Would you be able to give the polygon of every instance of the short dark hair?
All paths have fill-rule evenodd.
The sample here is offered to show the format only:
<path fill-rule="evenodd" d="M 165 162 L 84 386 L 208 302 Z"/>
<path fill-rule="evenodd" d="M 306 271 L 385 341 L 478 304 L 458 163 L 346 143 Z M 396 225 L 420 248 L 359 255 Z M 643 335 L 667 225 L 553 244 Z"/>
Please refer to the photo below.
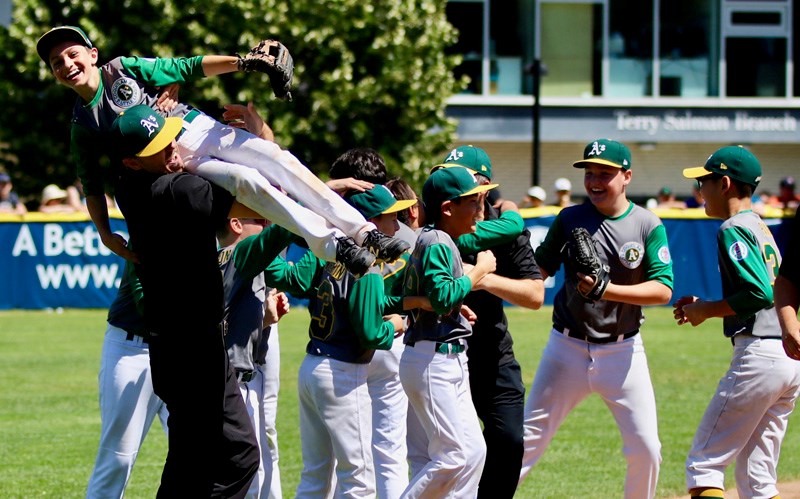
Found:
<path fill-rule="evenodd" d="M 352 178 L 377 184 L 385 184 L 387 180 L 387 172 L 385 162 L 378 152 L 370 148 L 355 148 L 347 151 L 338 157 L 333 163 L 329 172 L 330 178 L 335 179 Z"/>
<path fill-rule="evenodd" d="M 399 177 L 395 177 L 386 182 L 386 186 L 398 200 L 408 200 L 419 199 L 412 187 L 406 181 Z M 409 209 L 398 211 L 397 216 L 400 221 L 407 225 L 409 221 Z"/>

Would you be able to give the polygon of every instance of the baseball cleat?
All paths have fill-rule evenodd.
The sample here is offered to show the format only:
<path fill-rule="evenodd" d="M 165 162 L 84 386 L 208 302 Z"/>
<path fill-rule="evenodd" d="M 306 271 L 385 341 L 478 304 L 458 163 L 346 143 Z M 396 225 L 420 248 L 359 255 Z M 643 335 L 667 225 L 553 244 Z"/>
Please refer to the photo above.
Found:
<path fill-rule="evenodd" d="M 336 260 L 344 266 L 352 274 L 357 277 L 360 277 L 367 272 L 372 265 L 376 263 L 376 258 L 370 251 L 365 248 L 359 247 L 351 237 L 339 237 L 337 240 L 337 249 Z"/>
<path fill-rule="evenodd" d="M 388 236 L 375 229 L 366 233 L 362 246 L 370 251 L 375 257 L 378 262 L 390 262 L 395 260 L 410 248 L 409 244 L 402 240 Z"/>

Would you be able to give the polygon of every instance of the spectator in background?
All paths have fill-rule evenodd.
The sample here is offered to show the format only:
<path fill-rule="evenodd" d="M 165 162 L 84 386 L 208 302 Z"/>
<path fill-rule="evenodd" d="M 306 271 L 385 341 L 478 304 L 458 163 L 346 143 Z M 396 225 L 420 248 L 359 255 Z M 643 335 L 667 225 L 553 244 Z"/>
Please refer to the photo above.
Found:
<path fill-rule="evenodd" d="M 538 186 L 532 186 L 527 190 L 526 195 L 519 204 L 519 208 L 534 208 L 544 206 L 546 199 L 546 192 L 542 187 Z"/>
<path fill-rule="evenodd" d="M 783 209 L 789 209 L 796 210 L 800 202 L 800 195 L 796 194 L 795 189 L 795 179 L 790 176 L 782 179 L 779 185 L 779 194 L 770 198 L 769 205 L 776 208 Z"/>
<path fill-rule="evenodd" d="M 655 200 L 654 207 L 660 209 L 682 209 L 686 208 L 686 203 L 676 199 L 674 194 L 670 188 L 664 185 L 658 192 L 657 197 L 648 201 L 647 207 L 651 209 L 651 201 Z"/>
<path fill-rule="evenodd" d="M 10 176 L 4 172 L 0 172 L 0 213 L 6 213 L 23 214 L 27 213 L 27 209 L 20 199 L 16 192 L 13 191 L 13 185 Z"/>
<path fill-rule="evenodd" d="M 386 183 L 386 187 L 390 190 L 397 200 L 408 200 L 412 199 L 417 200 L 417 203 L 406 209 L 398 212 L 397 220 L 401 222 L 400 228 L 395 236 L 407 241 L 413 246 L 416 239 L 416 232 L 425 225 L 425 215 L 424 210 L 415 191 L 406 181 L 399 177 L 390 180 Z M 414 234 L 409 234 L 406 229 L 410 229 Z"/>
<path fill-rule="evenodd" d="M 571 198 L 571 182 L 566 178 L 558 178 L 554 184 L 554 189 L 556 196 L 553 206 L 564 207 L 575 205 Z"/>
<path fill-rule="evenodd" d="M 66 191 L 54 184 L 50 184 L 43 189 L 39 208 L 39 212 L 50 213 L 72 213 L 84 211 L 80 202 L 80 197 L 78 192 L 74 186 L 69 186 Z"/>
<path fill-rule="evenodd" d="M 692 187 L 692 195 L 685 200 L 686 208 L 702 208 L 705 203 L 703 199 L 699 189 L 695 182 Z"/>

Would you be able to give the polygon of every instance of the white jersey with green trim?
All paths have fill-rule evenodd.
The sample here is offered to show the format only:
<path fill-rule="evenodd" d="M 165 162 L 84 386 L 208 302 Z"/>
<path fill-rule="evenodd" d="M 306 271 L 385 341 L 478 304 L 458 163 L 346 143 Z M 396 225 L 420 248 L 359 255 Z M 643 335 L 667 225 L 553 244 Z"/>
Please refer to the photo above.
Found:
<path fill-rule="evenodd" d="M 730 337 L 739 334 L 748 334 L 761 337 L 781 337 L 781 332 L 773 300 L 772 287 L 778 273 L 782 258 L 771 231 L 756 213 L 749 210 L 739 213 L 726 220 L 720 227 L 717 235 L 718 257 L 722 282 L 723 296 L 737 315 L 723 317 L 723 328 L 725 336 Z"/>

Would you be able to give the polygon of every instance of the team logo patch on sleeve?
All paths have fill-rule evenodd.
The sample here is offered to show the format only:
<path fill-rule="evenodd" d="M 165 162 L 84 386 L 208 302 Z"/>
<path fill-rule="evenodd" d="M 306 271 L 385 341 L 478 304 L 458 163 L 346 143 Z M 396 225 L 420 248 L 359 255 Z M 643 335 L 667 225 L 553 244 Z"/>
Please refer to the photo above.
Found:
<path fill-rule="evenodd" d="M 665 264 L 669 264 L 671 261 L 671 255 L 669 249 L 669 247 L 665 245 L 661 247 L 658 251 L 658 257 L 661 262 Z"/>
<path fill-rule="evenodd" d="M 747 247 L 742 241 L 736 241 L 730 245 L 728 249 L 729 256 L 734 260 L 741 261 L 747 258 L 749 251 Z"/>
<path fill-rule="evenodd" d="M 642 264 L 644 253 L 644 248 L 640 243 L 631 241 L 624 244 L 620 250 L 618 255 L 621 263 L 626 267 L 630 269 L 635 269 Z"/>
<path fill-rule="evenodd" d="M 125 77 L 115 80 L 111 89 L 111 94 L 113 102 L 119 107 L 124 108 L 130 107 L 141 102 L 141 91 L 135 80 Z"/>

